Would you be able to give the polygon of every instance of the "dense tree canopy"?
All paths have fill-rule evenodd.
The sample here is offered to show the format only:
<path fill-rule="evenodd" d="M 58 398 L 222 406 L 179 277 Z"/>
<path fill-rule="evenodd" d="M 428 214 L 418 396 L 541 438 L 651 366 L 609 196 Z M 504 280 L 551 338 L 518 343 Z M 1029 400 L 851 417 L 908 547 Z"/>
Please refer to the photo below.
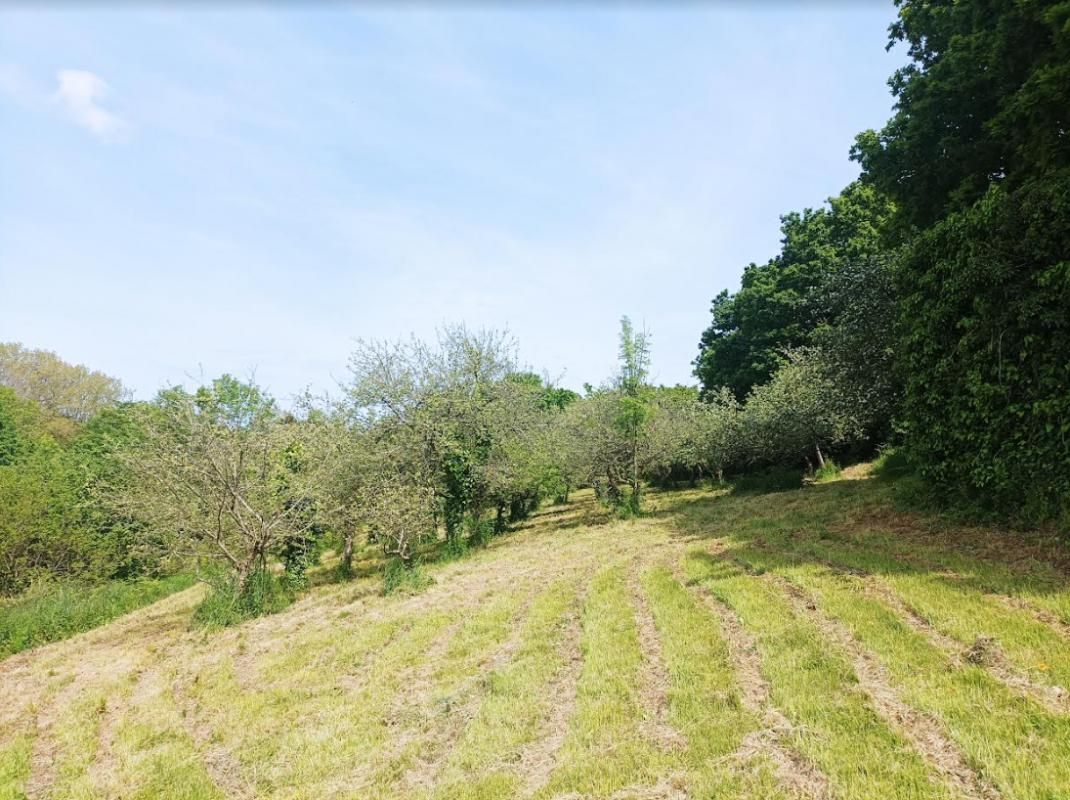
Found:
<path fill-rule="evenodd" d="M 950 212 L 967 208 L 982 197 L 992 183 L 1008 182 L 1010 187 L 1070 164 L 1070 3 L 1058 0 L 959 2 L 955 0 L 897 0 L 901 13 L 891 28 L 890 45 L 905 43 L 911 60 L 889 80 L 896 102 L 896 112 L 880 132 L 867 131 L 859 136 L 852 155 L 862 163 L 865 180 L 893 198 L 904 226 L 923 230 Z"/>
<path fill-rule="evenodd" d="M 1065 423 L 1070 414 L 1070 316 L 1066 313 L 1070 278 L 1070 90 L 1070 4 L 1063 2 L 913 2 L 900 2 L 900 17 L 891 30 L 891 42 L 906 42 L 911 60 L 890 82 L 897 101 L 896 113 L 880 133 L 861 134 L 853 153 L 863 166 L 863 180 L 895 199 L 901 235 L 911 236 L 896 281 L 900 296 L 898 354 L 906 383 L 903 416 L 907 444 L 923 472 L 944 492 L 1005 511 L 1017 509 L 1037 518 L 1065 514 L 1070 488 L 1070 437 Z"/>
<path fill-rule="evenodd" d="M 740 400 L 755 386 L 768 380 L 782 360 L 783 349 L 808 345 L 826 309 L 814 300 L 814 292 L 847 264 L 877 256 L 882 250 L 882 233 L 892 209 L 887 201 L 872 188 L 853 182 L 837 198 L 830 198 L 828 207 L 782 216 L 782 252 L 764 264 L 750 264 L 744 271 L 739 291 L 733 294 L 723 290 L 712 302 L 712 323 L 702 335 L 694 370 L 708 396 L 726 385 Z"/>

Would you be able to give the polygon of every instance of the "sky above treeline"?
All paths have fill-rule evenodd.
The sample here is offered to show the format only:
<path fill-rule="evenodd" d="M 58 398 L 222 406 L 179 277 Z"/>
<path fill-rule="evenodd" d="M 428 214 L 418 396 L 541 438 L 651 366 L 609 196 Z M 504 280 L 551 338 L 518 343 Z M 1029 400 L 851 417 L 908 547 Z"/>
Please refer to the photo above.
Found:
<path fill-rule="evenodd" d="M 894 9 L 890 2 L 819 4 L 762 3 L 437 5 L 236 3 L 215 11 L 204 4 L 4 6 L 0 20 L 0 341 L 20 341 L 118 376 L 142 399 L 162 386 L 227 373 L 254 377 L 283 399 L 305 388 L 331 390 L 346 377 L 346 359 L 357 338 L 431 337 L 442 322 L 510 329 L 524 363 L 572 388 L 605 380 L 614 370 L 619 316 L 626 314 L 651 331 L 654 381 L 692 383 L 691 363 L 715 293 L 737 287 L 744 265 L 776 254 L 780 213 L 820 204 L 858 175 L 847 154 L 856 132 L 884 124 L 893 103 L 885 81 L 904 57 L 884 50 Z"/>

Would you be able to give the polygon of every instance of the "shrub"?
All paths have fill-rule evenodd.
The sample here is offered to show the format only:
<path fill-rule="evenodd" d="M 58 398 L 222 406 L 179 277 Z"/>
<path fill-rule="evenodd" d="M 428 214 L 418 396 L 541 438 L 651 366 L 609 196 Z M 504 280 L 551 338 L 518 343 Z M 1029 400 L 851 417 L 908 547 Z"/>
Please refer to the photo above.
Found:
<path fill-rule="evenodd" d="M 407 563 L 399 558 L 392 558 L 386 562 L 384 570 L 384 583 L 383 592 L 388 595 L 399 592 L 411 594 L 415 594 L 433 583 L 432 579 L 425 574 L 418 563 Z"/>
<path fill-rule="evenodd" d="M 260 569 L 251 574 L 243 586 L 235 579 L 229 576 L 213 581 L 212 590 L 195 610 L 192 624 L 207 627 L 228 627 L 256 617 L 281 611 L 293 602 L 294 594 L 284 576 L 279 576 L 265 569 Z"/>
<path fill-rule="evenodd" d="M 822 483 L 836 480 L 842 476 L 842 469 L 831 459 L 826 459 L 825 464 L 815 471 L 813 478 L 814 483 Z"/>

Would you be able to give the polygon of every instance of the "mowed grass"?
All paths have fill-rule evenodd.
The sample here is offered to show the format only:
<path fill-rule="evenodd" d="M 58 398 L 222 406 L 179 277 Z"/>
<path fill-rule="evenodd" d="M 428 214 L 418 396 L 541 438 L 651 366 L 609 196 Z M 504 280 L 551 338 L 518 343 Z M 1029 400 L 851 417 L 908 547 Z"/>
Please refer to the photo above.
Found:
<path fill-rule="evenodd" d="M 873 480 L 844 480 L 780 492 L 651 492 L 649 515 L 614 522 L 583 492 L 569 506 L 548 508 L 518 530 L 465 559 L 427 568 L 433 584 L 413 596 L 382 596 L 374 579 L 318 586 L 284 612 L 220 631 L 189 627 L 196 596 L 177 595 L 94 631 L 0 660 L 0 798 L 184 798 L 359 798 L 453 800 L 688 797 L 751 800 L 824 796 L 845 800 L 932 798 L 1070 799 L 1070 638 L 1067 634 L 1070 553 L 1048 537 L 990 529 L 965 529 L 895 510 L 895 485 Z"/>

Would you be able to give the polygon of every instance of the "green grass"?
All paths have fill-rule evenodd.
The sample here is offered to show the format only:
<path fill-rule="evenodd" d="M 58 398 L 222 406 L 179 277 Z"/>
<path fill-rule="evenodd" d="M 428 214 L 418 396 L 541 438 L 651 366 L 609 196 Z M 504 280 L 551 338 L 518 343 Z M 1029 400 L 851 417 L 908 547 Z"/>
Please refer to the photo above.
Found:
<path fill-rule="evenodd" d="M 380 800 L 492 800 L 514 797 L 634 800 L 683 793 L 696 800 L 784 800 L 809 793 L 839 800 L 935 800 L 987 796 L 968 787 L 990 784 L 1002 800 L 1070 799 L 1070 714 L 1036 694 L 1070 677 L 1070 641 L 1060 620 L 1070 608 L 1070 551 L 1046 536 L 950 524 L 946 518 L 903 513 L 897 503 L 898 481 L 850 479 L 772 492 L 719 490 L 651 491 L 642 517 L 617 521 L 582 491 L 566 506 L 549 507 L 463 559 L 423 564 L 430 583 L 416 592 L 382 593 L 381 575 L 312 587 L 287 609 L 225 627 L 189 628 L 197 597 L 190 592 L 84 637 L 0 662 L 0 800 L 23 798 L 32 786 L 50 800 L 122 798 L 205 800 L 237 796 L 282 800 L 358 797 Z M 992 665 L 971 663 L 961 656 L 978 635 L 994 636 L 1003 659 L 1035 683 L 1031 690 Z M 941 763 L 964 777 L 963 792 Z M 844 478 L 867 474 L 851 467 Z"/>
<path fill-rule="evenodd" d="M 980 667 L 964 661 L 952 662 L 922 635 L 908 626 L 880 601 L 864 594 L 859 577 L 840 575 L 814 564 L 795 565 L 778 563 L 759 554 L 743 555 L 758 564 L 774 569 L 814 594 L 822 610 L 845 623 L 858 640 L 884 664 L 893 682 L 910 705 L 937 718 L 971 763 L 983 765 L 983 772 L 1005 799 L 1038 800 L 1057 797 L 1070 786 L 1070 716 L 1049 712 L 1005 686 Z"/>
<path fill-rule="evenodd" d="M 660 568 L 646 573 L 643 581 L 661 641 L 670 676 L 669 700 L 670 722 L 686 738 L 688 747 L 683 759 L 688 772 L 689 796 L 705 798 L 734 798 L 757 797 L 774 799 L 785 796 L 765 759 L 757 754 L 743 761 L 731 759 L 747 735 L 757 730 L 761 721 L 744 708 L 728 648 L 720 634 L 718 624 L 690 593 L 671 577 L 667 570 Z"/>
<path fill-rule="evenodd" d="M 562 647 L 568 611 L 576 596 L 576 584 L 571 581 L 560 581 L 538 596 L 532 605 L 515 658 L 508 664 L 485 675 L 487 695 L 475 716 L 467 726 L 447 762 L 434 797 L 438 800 L 487 800 L 516 795 L 521 788 L 522 777 L 511 766 L 521 758 L 524 747 L 537 739 L 541 724 L 549 718 L 553 698 L 546 694 L 554 676 L 567 667 Z"/>
<path fill-rule="evenodd" d="M 0 605 L 0 659 L 39 645 L 61 640 L 104 624 L 132 611 L 193 585 L 194 578 L 187 575 L 179 575 L 161 579 L 126 582 L 116 581 L 98 585 L 84 585 L 72 583 L 61 583 L 44 586 L 28 594 Z"/>
<path fill-rule="evenodd" d="M 203 600 L 197 606 L 192 619 L 194 625 L 207 628 L 232 626 L 266 614 L 278 613 L 293 603 L 296 595 L 280 576 L 266 570 L 258 570 L 252 574 L 244 590 L 233 580 L 226 576 L 220 576 Z"/>
<path fill-rule="evenodd" d="M 113 751 L 114 767 L 104 780 L 108 788 L 101 796 L 119 796 L 133 800 L 224 800 L 225 794 L 212 780 L 181 720 L 181 715 L 165 678 L 161 675 L 159 684 L 132 703 L 129 713 L 118 721 Z"/>
<path fill-rule="evenodd" d="M 573 792 L 605 797 L 627 786 L 652 783 L 659 771 L 659 752 L 642 733 L 643 711 L 639 694 L 639 673 L 643 658 L 631 601 L 621 568 L 602 571 L 592 580 L 583 611 L 581 648 L 584 663 L 577 690 L 577 706 L 570 722 L 568 735 L 558 756 L 558 766 L 543 789 L 535 797 L 552 797 Z"/>
<path fill-rule="evenodd" d="M 385 722 L 390 725 L 396 739 L 406 743 L 401 748 L 386 747 L 370 755 L 370 773 L 366 779 L 370 794 L 375 796 L 411 797 L 413 792 L 408 786 L 409 772 L 419 770 L 422 762 L 436 763 L 445 758 L 444 748 L 449 744 L 451 730 L 460 724 L 468 708 L 478 707 L 478 702 L 486 688 L 486 682 L 480 679 L 479 666 L 505 644 L 522 609 L 525 597 L 523 591 L 513 591 L 493 598 L 465 619 L 449 639 L 441 654 L 418 669 L 412 681 L 422 691 L 393 705 Z M 432 775 L 437 771 L 432 767 L 424 770 Z"/>
<path fill-rule="evenodd" d="M 823 637 L 817 627 L 794 613 L 789 602 L 771 584 L 746 572 L 733 563 L 693 551 L 686 560 L 687 573 L 735 611 L 754 636 L 762 659 L 762 673 L 770 685 L 771 700 L 794 725 L 793 745 L 815 763 L 828 778 L 836 796 L 849 800 L 866 800 L 879 797 L 914 798 L 945 798 L 953 796 L 931 775 L 916 751 L 881 718 L 859 687 L 856 676 L 843 654 Z"/>
<path fill-rule="evenodd" d="M 788 552 L 869 574 L 892 589 L 911 609 L 940 632 L 960 642 L 964 649 L 982 637 L 991 637 L 1010 662 L 1038 683 L 1070 689 L 1070 646 L 1065 636 L 1040 620 L 1029 610 L 1012 606 L 982 588 L 996 583 L 994 570 L 978 585 L 970 577 L 980 566 L 977 561 L 960 557 L 952 558 L 930 547 L 922 559 L 915 548 L 904 554 L 905 545 L 892 537 L 874 536 L 861 543 L 831 537 L 819 530 L 815 537 L 800 537 L 790 525 L 778 529 L 767 526 L 762 534 L 765 547 L 774 545 L 782 552 Z M 1056 590 L 1043 593 L 1026 589 L 1017 593 L 1018 597 L 1035 602 L 1042 597 L 1038 606 L 1062 612 L 1070 593 Z"/>
<path fill-rule="evenodd" d="M 15 737 L 6 743 L 0 746 L 0 800 L 24 800 L 26 796 L 24 790 L 25 784 L 30 775 L 30 762 L 33 740 L 30 735 L 23 734 Z"/>
<path fill-rule="evenodd" d="M 826 483 L 840 479 L 843 473 L 841 468 L 832 459 L 827 459 L 824 465 L 817 469 L 814 473 L 813 479 L 815 483 Z"/>

